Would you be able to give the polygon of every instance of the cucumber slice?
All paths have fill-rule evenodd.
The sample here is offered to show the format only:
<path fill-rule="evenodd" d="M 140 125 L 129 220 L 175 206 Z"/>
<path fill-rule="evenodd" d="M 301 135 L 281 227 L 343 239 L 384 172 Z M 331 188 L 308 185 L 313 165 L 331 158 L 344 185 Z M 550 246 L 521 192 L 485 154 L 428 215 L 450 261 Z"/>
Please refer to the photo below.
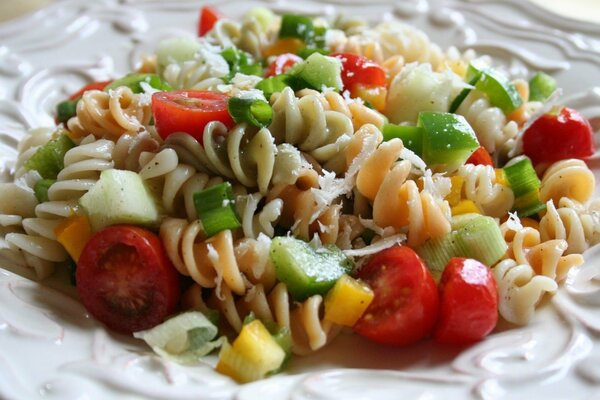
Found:
<path fill-rule="evenodd" d="M 74 142 L 65 134 L 63 134 L 58 137 L 50 141 L 38 149 L 29 159 L 25 164 L 26 169 L 31 170 L 35 170 L 45 179 L 56 179 L 57 175 L 64 167 L 64 157 L 67 151 L 75 146 Z"/>
<path fill-rule="evenodd" d="M 92 188 L 80 198 L 79 203 L 88 215 L 93 230 L 97 231 L 107 226 L 122 223 L 153 227 L 158 224 L 160 217 L 155 201 L 150 192 L 145 186 L 141 177 L 135 172 L 123 170 L 110 169 L 102 171 L 100 178 Z"/>
<path fill-rule="evenodd" d="M 289 75 L 294 78 L 301 81 L 304 85 L 300 84 L 292 85 L 296 91 L 304 87 L 298 87 L 299 85 L 321 91 L 324 87 L 331 88 L 337 91 L 341 90 L 343 86 L 341 76 L 341 61 L 336 58 L 323 55 L 317 52 L 315 52 L 308 57 L 304 62 L 300 62 L 290 69 Z"/>
<path fill-rule="evenodd" d="M 452 231 L 441 237 L 427 241 L 417 249 L 417 253 L 421 256 L 438 282 L 447 264 L 452 257 L 462 257 L 475 259 L 489 266 L 494 264 L 506 253 L 507 245 L 497 223 L 493 218 L 476 214 L 465 214 L 452 218 Z"/>
<path fill-rule="evenodd" d="M 182 62 L 194 59 L 195 54 L 200 50 L 200 46 L 199 42 L 190 38 L 179 37 L 175 38 L 171 38 L 159 41 L 156 52 L 159 72 L 161 75 L 168 64 L 175 63 L 182 63 Z"/>
<path fill-rule="evenodd" d="M 157 90 L 164 91 L 172 90 L 171 86 L 160 78 L 157 74 L 137 73 L 132 73 L 114 81 L 110 84 L 106 86 L 104 90 L 106 91 L 117 88 L 121 86 L 127 86 L 135 93 L 144 93 L 145 91 L 141 84 L 145 82 L 151 87 Z"/>
<path fill-rule="evenodd" d="M 473 152 L 479 147 L 479 143 L 473 130 L 466 120 L 462 116 L 455 114 L 439 112 L 420 112 L 418 118 L 418 126 L 423 128 L 422 149 L 422 156 L 427 165 L 443 171 L 451 171 L 457 168 L 464 163 Z"/>
<path fill-rule="evenodd" d="M 272 240 L 270 252 L 270 258 L 275 267 L 277 278 L 286 284 L 289 292 L 295 300 L 301 301 L 314 294 L 325 294 L 343 274 L 350 273 L 353 267 L 352 261 L 344 255 L 341 250 L 332 245 L 318 250 L 313 249 L 308 243 L 292 237 L 277 237 Z"/>

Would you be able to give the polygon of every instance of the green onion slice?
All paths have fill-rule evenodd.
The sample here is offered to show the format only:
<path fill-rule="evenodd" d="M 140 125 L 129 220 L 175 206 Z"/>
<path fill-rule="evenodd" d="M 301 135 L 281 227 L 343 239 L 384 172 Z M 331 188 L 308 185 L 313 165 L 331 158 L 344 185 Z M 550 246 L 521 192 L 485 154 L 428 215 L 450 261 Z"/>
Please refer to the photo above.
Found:
<path fill-rule="evenodd" d="M 234 47 L 229 47 L 221 52 L 221 56 L 226 60 L 230 68 L 230 72 L 228 76 L 223 79 L 228 82 L 239 72 L 248 75 L 252 75 L 263 76 L 263 70 L 262 66 L 254 61 L 251 55 Z"/>
<path fill-rule="evenodd" d="M 202 223 L 207 236 L 210 237 L 224 230 L 235 229 L 241 226 L 240 220 L 235 209 L 231 184 L 228 181 L 193 194 L 194 203 L 198 216 Z"/>
<path fill-rule="evenodd" d="M 539 200 L 539 190 L 541 183 L 529 158 L 524 157 L 514 163 L 503 168 L 506 178 L 512 189 L 515 197 L 513 208 L 517 213 L 519 217 L 529 216 L 537 213 L 545 209 L 546 205 Z"/>
<path fill-rule="evenodd" d="M 273 115 L 273 111 L 270 105 L 266 101 L 259 99 L 249 99 L 233 97 L 228 100 L 228 109 L 230 114 L 236 123 L 248 123 L 259 128 L 267 126 L 271 123 Z"/>

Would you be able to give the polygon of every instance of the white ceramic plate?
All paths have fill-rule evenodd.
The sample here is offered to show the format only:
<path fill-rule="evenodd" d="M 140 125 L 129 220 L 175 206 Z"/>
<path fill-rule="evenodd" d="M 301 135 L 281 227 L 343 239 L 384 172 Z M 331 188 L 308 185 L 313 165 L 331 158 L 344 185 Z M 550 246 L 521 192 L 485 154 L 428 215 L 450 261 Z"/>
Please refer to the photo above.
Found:
<path fill-rule="evenodd" d="M 516 329 L 501 328 L 482 343 L 463 349 L 446 348 L 428 341 L 405 349 L 386 348 L 365 341 L 349 333 L 341 336 L 332 345 L 313 356 L 295 359 L 285 374 L 242 387 L 211 370 L 216 358 L 208 357 L 205 365 L 182 367 L 156 358 L 137 340 L 111 334 L 94 322 L 76 300 L 62 293 L 0 269 L 0 398 L 5 399 L 223 399 L 452 399 L 476 398 L 485 399 L 600 399 L 600 249 L 589 250 L 585 266 L 572 274 L 556 296 L 546 302 L 528 327 Z M 9 179 L 18 139 L 31 127 L 51 125 L 53 105 L 86 82 L 119 76 L 135 67 L 140 55 L 162 37 L 177 34 L 194 35 L 199 2 L 179 0 L 168 1 L 106 0 L 101 1 L 65 0 L 32 15 L 0 25 L 0 172 L 3 180 Z M 600 129 L 600 88 L 595 86 L 600 68 L 600 26 L 563 19 L 518 0 L 504 1 L 433 1 L 333 0 L 318 2 L 281 0 L 261 3 L 278 11 L 291 10 L 313 14 L 344 12 L 377 21 L 383 18 L 399 18 L 426 30 L 432 39 L 443 46 L 454 45 L 493 55 L 514 73 L 524 75 L 527 70 L 541 70 L 556 76 L 565 93 L 565 102 L 581 110 Z M 258 1 L 222 1 L 217 4 L 226 15 L 238 16 Z M 590 162 L 598 178 L 600 167 L 596 157 Z"/>

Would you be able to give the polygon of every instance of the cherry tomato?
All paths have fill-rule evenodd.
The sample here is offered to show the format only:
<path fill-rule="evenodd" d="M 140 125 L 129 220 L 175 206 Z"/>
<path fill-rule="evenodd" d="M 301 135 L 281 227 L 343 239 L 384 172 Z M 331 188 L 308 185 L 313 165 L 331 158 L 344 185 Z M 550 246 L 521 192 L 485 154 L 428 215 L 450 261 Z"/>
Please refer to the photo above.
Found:
<path fill-rule="evenodd" d="M 86 91 L 93 90 L 105 90 L 103 89 L 113 81 L 101 81 L 99 82 L 93 82 L 88 84 L 84 86 L 76 92 L 72 94 L 69 98 L 69 100 L 76 100 L 80 98 Z"/>
<path fill-rule="evenodd" d="M 353 91 L 357 85 L 361 85 L 365 87 L 385 87 L 387 83 L 385 72 L 381 66 L 365 57 L 353 54 L 345 53 L 335 53 L 330 56 L 340 59 L 342 66 L 342 79 L 344 88 Z"/>
<path fill-rule="evenodd" d="M 230 127 L 235 124 L 227 109 L 229 96 L 221 93 L 205 91 L 174 91 L 172 92 L 158 92 L 152 95 L 152 109 L 157 131 L 163 139 L 175 132 L 186 132 L 197 139 L 201 144 L 204 127 L 211 121 L 219 121 Z"/>
<path fill-rule="evenodd" d="M 450 260 L 443 273 L 439 284 L 440 298 L 440 314 L 434 335 L 435 339 L 440 342 L 454 344 L 465 344 L 480 340 L 490 333 L 496 325 L 498 316 L 498 298 L 496 282 L 490 268 L 476 260 L 455 257 Z"/>
<path fill-rule="evenodd" d="M 302 58 L 292 53 L 286 53 L 276 57 L 276 58 L 269 66 L 265 74 L 266 77 L 269 77 L 286 73 L 289 69 L 299 62 L 303 61 Z"/>
<path fill-rule="evenodd" d="M 200 15 L 198 25 L 198 36 L 205 36 L 214 26 L 217 21 L 222 18 L 222 14 L 214 8 L 210 6 L 203 6 L 200 11 Z"/>
<path fill-rule="evenodd" d="M 467 164 L 482 165 L 488 165 L 493 167 L 494 163 L 491 156 L 487 150 L 482 146 L 474 151 L 465 163 Z"/>
<path fill-rule="evenodd" d="M 394 246 L 378 253 L 359 271 L 358 277 L 368 283 L 374 292 L 374 299 L 354 328 L 357 333 L 379 343 L 399 346 L 413 343 L 428 335 L 432 330 L 438 315 L 439 301 L 437 287 L 431 274 L 420 258 L 411 248 L 403 246 Z"/>
<path fill-rule="evenodd" d="M 180 294 L 179 274 L 167 257 L 161 241 L 155 234 L 142 228 L 126 225 L 114 225 L 96 233 L 85 246 L 77 264 L 76 276 L 77 290 L 83 305 L 96 319 L 115 331 L 129 333 L 150 328 L 160 323 L 175 311 Z"/>
<path fill-rule="evenodd" d="M 534 122 L 523 134 L 523 152 L 536 164 L 544 162 L 553 162 L 570 158 L 584 158 L 593 155 L 595 151 L 593 132 L 588 120 L 577 111 L 564 106 L 560 111 L 544 114 Z"/>

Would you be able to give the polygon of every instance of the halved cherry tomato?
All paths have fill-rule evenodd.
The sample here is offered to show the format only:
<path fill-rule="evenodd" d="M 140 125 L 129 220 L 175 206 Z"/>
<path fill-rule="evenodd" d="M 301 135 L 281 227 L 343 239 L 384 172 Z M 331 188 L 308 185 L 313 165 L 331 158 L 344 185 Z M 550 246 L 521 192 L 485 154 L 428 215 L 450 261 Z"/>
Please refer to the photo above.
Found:
<path fill-rule="evenodd" d="M 439 284 L 440 298 L 440 314 L 434 335 L 435 339 L 440 342 L 454 344 L 465 344 L 480 340 L 490 333 L 496 325 L 498 316 L 498 298 L 496 281 L 489 267 L 476 260 L 455 257 L 450 260 L 443 273 Z"/>
<path fill-rule="evenodd" d="M 299 62 L 303 61 L 302 58 L 292 53 L 286 53 L 276 57 L 276 58 L 269 66 L 265 74 L 266 77 L 269 77 L 286 73 L 289 69 Z"/>
<path fill-rule="evenodd" d="M 161 240 L 153 233 L 143 228 L 126 225 L 114 225 L 97 232 L 86 245 L 77 263 L 76 278 L 78 294 L 84 306 L 96 319 L 115 331 L 129 333 L 150 328 L 162 322 L 175 311 L 180 295 L 180 287 L 178 273 L 166 255 Z"/>
<path fill-rule="evenodd" d="M 482 165 L 488 165 L 493 167 L 494 163 L 491 156 L 487 150 L 482 146 L 474 151 L 465 163 L 467 164 Z"/>
<path fill-rule="evenodd" d="M 344 89 L 352 91 L 354 90 L 356 85 L 361 85 L 365 87 L 386 87 L 387 83 L 385 72 L 382 67 L 373 61 L 365 57 L 353 54 L 345 53 L 335 53 L 330 56 L 340 59 L 342 65 L 342 78 Z"/>
<path fill-rule="evenodd" d="M 227 108 L 229 97 L 225 94 L 207 91 L 175 91 L 171 92 L 158 92 L 152 95 L 152 109 L 157 131 L 163 139 L 176 132 L 186 132 L 202 143 L 202 137 L 205 126 L 212 121 L 220 121 L 228 127 L 234 126 L 234 122 Z"/>
<path fill-rule="evenodd" d="M 210 6 L 203 6 L 200 11 L 200 15 L 198 25 L 198 36 L 202 36 L 206 35 L 209 31 L 213 29 L 214 25 L 218 20 L 222 18 L 222 14 L 214 8 Z"/>
<path fill-rule="evenodd" d="M 76 92 L 72 94 L 69 98 L 69 100 L 76 100 L 80 98 L 86 91 L 93 90 L 105 90 L 103 89 L 113 81 L 100 81 L 98 82 L 93 82 L 88 84 L 84 86 Z"/>
<path fill-rule="evenodd" d="M 411 248 L 403 246 L 394 246 L 378 253 L 359 271 L 358 277 L 370 285 L 375 294 L 373 300 L 359 321 L 355 324 L 354 329 L 359 334 L 379 343 L 399 346 L 413 343 L 428 335 L 433 329 L 438 313 L 439 303 L 438 290 L 431 274 L 420 258 Z"/>
<path fill-rule="evenodd" d="M 553 162 L 570 158 L 585 158 L 594 154 L 595 146 L 592 128 L 588 120 L 577 111 L 566 106 L 557 112 L 546 113 L 536 120 L 523 134 L 523 152 L 536 164 L 544 162 Z"/>

